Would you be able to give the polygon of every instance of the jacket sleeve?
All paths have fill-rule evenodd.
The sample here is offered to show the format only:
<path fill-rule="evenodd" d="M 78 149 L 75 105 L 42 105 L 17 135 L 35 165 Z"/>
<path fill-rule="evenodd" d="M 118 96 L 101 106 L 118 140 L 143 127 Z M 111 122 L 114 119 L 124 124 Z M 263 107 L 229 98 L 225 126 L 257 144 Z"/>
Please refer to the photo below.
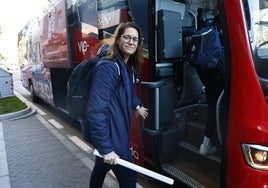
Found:
<path fill-rule="evenodd" d="M 92 143 L 97 150 L 103 155 L 108 153 L 114 151 L 113 145 L 110 134 L 110 127 L 108 119 L 109 111 L 109 103 L 112 95 L 114 91 L 118 84 L 119 77 L 117 68 L 114 64 L 107 60 L 103 60 L 100 64 L 95 67 L 94 73 L 95 73 L 91 84 L 89 98 L 87 108 L 87 120 L 90 126 L 91 135 Z"/>
<path fill-rule="evenodd" d="M 136 110 L 136 107 L 142 104 L 140 99 L 136 97 L 135 92 L 136 91 L 133 92 L 132 105 L 132 110 Z M 134 89 L 135 89 L 134 87 L 133 91 Z"/>

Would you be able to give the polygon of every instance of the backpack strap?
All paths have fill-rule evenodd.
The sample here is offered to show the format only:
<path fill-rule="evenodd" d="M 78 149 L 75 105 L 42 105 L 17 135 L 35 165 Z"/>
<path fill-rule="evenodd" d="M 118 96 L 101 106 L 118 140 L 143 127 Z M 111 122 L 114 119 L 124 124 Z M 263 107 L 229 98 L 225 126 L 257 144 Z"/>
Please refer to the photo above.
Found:
<path fill-rule="evenodd" d="M 120 70 L 120 68 L 117 62 L 114 62 L 117 67 L 119 76 L 121 75 Z"/>
<path fill-rule="evenodd" d="M 116 62 L 118 61 L 114 61 L 114 64 L 117 66 L 118 72 L 119 77 L 121 74 L 120 67 L 118 63 Z M 105 59 L 110 61 L 110 59 L 108 59 L 104 56 L 105 57 L 101 57 L 100 60 L 105 60 Z"/>

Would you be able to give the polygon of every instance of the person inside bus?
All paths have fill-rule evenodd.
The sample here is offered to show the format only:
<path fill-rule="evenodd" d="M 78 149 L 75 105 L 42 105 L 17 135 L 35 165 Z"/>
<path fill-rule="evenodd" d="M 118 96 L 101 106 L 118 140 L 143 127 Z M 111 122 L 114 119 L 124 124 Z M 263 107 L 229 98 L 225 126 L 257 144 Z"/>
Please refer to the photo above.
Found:
<path fill-rule="evenodd" d="M 104 158 L 96 157 L 95 165 L 92 172 L 89 185 L 92 188 L 101 188 L 106 175 L 109 170 L 113 171 L 118 181 L 121 188 L 132 188 L 136 187 L 137 179 L 137 172 L 116 164 L 118 158 L 120 158 L 133 163 L 133 158 L 129 149 L 130 145 L 130 131 L 132 111 L 136 110 L 137 114 L 145 119 L 148 115 L 148 109 L 142 106 L 140 100 L 135 96 L 134 85 L 136 81 L 135 77 L 139 75 L 141 62 L 143 61 L 142 31 L 139 26 L 131 22 L 119 24 L 114 33 L 109 49 L 109 53 L 105 59 L 101 59 L 95 70 L 95 74 L 92 83 L 87 110 L 87 120 L 90 125 L 91 136 L 92 144 Z"/>
<path fill-rule="evenodd" d="M 204 132 L 203 142 L 200 146 L 199 153 L 204 155 L 208 155 L 215 154 L 217 150 L 217 149 L 212 143 L 212 139 L 215 133 L 216 127 L 216 109 L 217 101 L 224 87 L 224 78 L 218 75 L 220 74 L 215 71 L 207 72 L 206 73 L 202 71 L 197 71 L 200 78 L 205 87 L 206 99 L 207 97 L 208 113 L 207 120 Z"/>
<path fill-rule="evenodd" d="M 221 59 L 218 64 L 216 68 L 209 70 L 203 70 L 197 67 L 196 69 L 199 77 L 205 88 L 206 100 L 207 98 L 208 111 L 207 120 L 204 132 L 203 141 L 200 146 L 199 153 L 203 155 L 210 155 L 216 153 L 217 149 L 212 143 L 212 139 L 215 133 L 216 129 L 216 107 L 218 99 L 220 95 L 224 88 L 224 61 L 225 60 Z M 218 22 L 219 24 L 218 18 L 212 10 L 210 9 L 199 8 L 198 11 L 198 28 L 200 29 L 207 26 L 216 25 L 219 29 Z"/>

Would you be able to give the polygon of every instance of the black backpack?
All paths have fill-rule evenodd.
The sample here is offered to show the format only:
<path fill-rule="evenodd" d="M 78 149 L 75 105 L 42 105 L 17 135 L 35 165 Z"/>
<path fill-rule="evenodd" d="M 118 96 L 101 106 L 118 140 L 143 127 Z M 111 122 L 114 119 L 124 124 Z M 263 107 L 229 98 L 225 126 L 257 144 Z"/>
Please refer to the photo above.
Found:
<path fill-rule="evenodd" d="M 187 58 L 191 65 L 202 71 L 207 71 L 216 70 L 222 73 L 223 75 L 224 71 L 223 48 L 220 37 L 220 34 L 218 30 L 216 25 L 212 25 L 214 26 L 208 26 L 201 28 L 203 29 L 198 30 L 192 34 L 190 44 L 189 51 L 187 57 Z"/>
<path fill-rule="evenodd" d="M 91 82 L 93 75 L 94 68 L 102 57 L 106 56 L 108 52 L 108 45 L 105 45 L 101 47 L 96 56 L 89 59 L 85 60 L 75 67 L 75 68 L 72 72 L 67 83 L 67 97 L 66 101 L 67 109 L 69 113 L 70 116 L 76 119 L 85 119 L 87 105 Z"/>
<path fill-rule="evenodd" d="M 101 57 L 97 56 L 86 60 L 85 60 L 75 67 L 75 68 L 71 74 L 67 83 L 67 108 L 70 116 L 76 119 L 84 119 L 85 117 L 87 104 L 92 77 L 94 68 L 98 62 Z"/>
<path fill-rule="evenodd" d="M 90 143 L 91 143 L 90 125 L 88 123 L 86 119 L 86 114 L 88 99 L 90 91 L 91 82 L 94 74 L 94 68 L 97 66 L 100 59 L 104 59 L 108 52 L 108 45 L 103 45 L 100 49 L 95 57 L 85 60 L 75 67 L 75 68 L 71 74 L 67 83 L 67 100 L 66 102 L 68 110 L 70 116 L 76 119 L 80 122 L 81 127 L 81 131 L 83 139 Z M 118 74 L 120 77 L 120 68 L 117 62 L 115 63 L 118 69 Z"/>

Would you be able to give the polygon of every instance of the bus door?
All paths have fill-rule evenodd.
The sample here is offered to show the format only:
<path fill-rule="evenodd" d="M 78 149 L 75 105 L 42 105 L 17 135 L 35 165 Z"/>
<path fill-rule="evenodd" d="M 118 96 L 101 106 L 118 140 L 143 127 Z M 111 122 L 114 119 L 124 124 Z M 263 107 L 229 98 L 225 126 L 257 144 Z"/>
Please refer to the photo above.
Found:
<path fill-rule="evenodd" d="M 230 47 L 230 75 L 230 87 L 228 101 L 229 99 L 229 118 L 227 135 L 227 139 L 224 147 L 228 149 L 225 158 L 224 165 L 226 168 L 226 187 L 268 187 L 268 162 L 267 158 L 268 146 L 268 122 L 267 85 L 268 73 L 267 75 L 268 64 L 267 66 L 268 58 L 268 39 L 267 35 L 268 27 L 268 4 L 266 0 L 260 0 L 256 1 L 250 0 L 243 0 L 239 1 L 225 1 L 226 16 L 226 20 L 228 31 Z"/>
<path fill-rule="evenodd" d="M 142 122 L 143 144 L 143 154 L 145 164 L 161 170 L 169 175 L 191 187 L 219 187 L 221 178 L 221 145 L 216 131 L 212 140 L 219 149 L 214 155 L 206 156 L 199 154 L 199 147 L 203 140 L 203 135 L 206 123 L 207 115 L 207 104 L 204 85 L 202 83 L 195 68 L 184 58 L 187 51 L 187 39 L 197 27 L 197 14 L 198 8 L 207 6 L 207 2 L 193 1 L 180 2 L 171 0 L 157 0 L 159 1 L 148 0 L 148 36 L 148 65 L 143 72 L 142 84 L 141 82 L 143 102 L 149 107 L 150 115 L 149 120 Z M 132 14 L 136 23 L 140 25 L 144 24 L 144 21 L 134 14 Z M 133 5 L 137 2 L 130 4 Z"/>

